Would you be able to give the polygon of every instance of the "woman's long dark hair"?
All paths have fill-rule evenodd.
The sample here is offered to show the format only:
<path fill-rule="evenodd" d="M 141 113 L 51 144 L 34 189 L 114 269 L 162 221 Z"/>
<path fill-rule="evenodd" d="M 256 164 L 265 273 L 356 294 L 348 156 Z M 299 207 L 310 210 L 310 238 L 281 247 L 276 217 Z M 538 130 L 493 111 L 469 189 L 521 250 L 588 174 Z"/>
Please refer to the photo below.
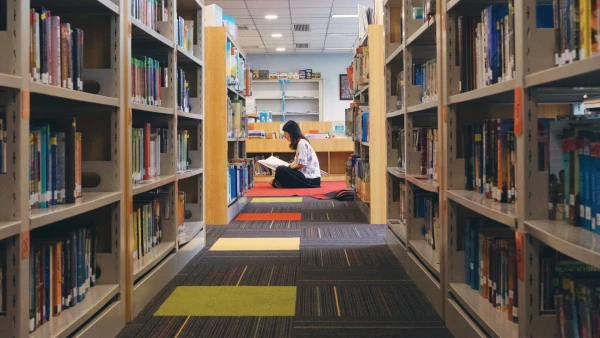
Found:
<path fill-rule="evenodd" d="M 301 138 L 309 142 L 303 134 L 297 122 L 291 120 L 287 122 L 286 122 L 282 129 L 284 132 L 288 132 L 290 135 L 290 149 L 295 150 L 297 149 L 297 146 Z"/>

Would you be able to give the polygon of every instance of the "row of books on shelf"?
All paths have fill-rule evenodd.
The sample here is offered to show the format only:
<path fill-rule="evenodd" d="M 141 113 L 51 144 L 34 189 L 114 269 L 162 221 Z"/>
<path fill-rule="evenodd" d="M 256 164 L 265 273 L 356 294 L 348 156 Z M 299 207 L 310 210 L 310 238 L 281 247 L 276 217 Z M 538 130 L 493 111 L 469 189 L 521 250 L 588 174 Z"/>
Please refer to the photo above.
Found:
<path fill-rule="evenodd" d="M 253 187 L 254 181 L 254 170 L 255 164 L 253 159 L 230 159 L 228 165 L 227 173 L 228 177 L 228 203 L 236 199 L 245 195 L 249 189 Z"/>
<path fill-rule="evenodd" d="M 464 143 L 463 148 L 465 155 L 465 189 L 478 192 L 497 202 L 515 204 L 517 199 L 516 178 L 516 138 L 514 134 L 514 119 L 490 119 L 481 124 L 469 125 L 464 126 L 463 133 Z"/>
<path fill-rule="evenodd" d="M 160 29 L 159 22 L 164 22 L 168 21 L 168 17 L 169 15 L 165 0 L 130 0 L 130 15 L 141 22 L 152 30 L 157 31 Z"/>
<path fill-rule="evenodd" d="M 76 120 L 71 118 L 52 121 L 47 123 L 32 123 L 29 135 L 30 147 L 29 184 L 29 209 L 45 208 L 58 204 L 75 203 L 75 199 L 82 196 L 82 134 L 76 131 Z"/>
<path fill-rule="evenodd" d="M 29 312 L 29 330 L 32 332 L 43 325 L 47 325 L 55 317 L 60 316 L 63 311 L 72 308 L 75 312 L 77 304 L 83 301 L 90 289 L 96 285 L 96 277 L 102 273 L 97 266 L 97 230 L 95 226 L 83 226 L 69 230 L 61 230 L 53 229 L 53 233 L 38 238 L 32 239 L 29 262 L 29 288 L 30 305 Z"/>
<path fill-rule="evenodd" d="M 187 171 L 190 167 L 190 163 L 191 159 L 189 157 L 189 132 L 186 130 L 180 130 L 178 133 L 178 147 L 179 151 L 178 153 L 177 168 L 177 172 L 183 172 Z"/>
<path fill-rule="evenodd" d="M 231 41 L 227 41 L 226 48 L 226 63 L 227 85 L 234 87 L 237 91 L 246 92 L 246 88 L 248 87 L 248 81 L 251 81 L 251 71 L 246 65 L 246 61 L 239 51 Z"/>
<path fill-rule="evenodd" d="M 346 132 L 349 137 L 356 141 L 368 142 L 369 138 L 369 117 L 368 106 L 362 105 L 358 103 L 352 103 L 350 108 L 346 110 Z"/>
<path fill-rule="evenodd" d="M 437 59 L 433 59 L 421 64 L 413 64 L 413 85 L 421 86 L 421 93 L 420 102 L 427 102 L 438 99 Z"/>
<path fill-rule="evenodd" d="M 555 28 L 555 64 L 560 65 L 600 55 L 599 40 L 598 35 L 600 31 L 600 3 L 596 0 L 583 0 L 579 1 L 565 0 L 554 0 L 551 7 L 547 5 L 547 10 L 537 17 L 546 19 L 542 27 Z M 549 18 L 553 18 L 553 22 L 547 22 Z M 536 10 L 540 11 L 540 4 Z M 548 14 L 551 10 L 553 15 Z"/>
<path fill-rule="evenodd" d="M 397 89 L 396 102 L 396 107 L 397 109 L 401 109 L 405 106 L 404 99 L 404 92 L 405 88 L 404 85 L 404 71 L 400 71 L 396 76 L 396 85 Z M 413 74 L 413 79 L 415 79 L 416 74 Z"/>
<path fill-rule="evenodd" d="M 427 243 L 434 250 L 435 254 L 438 259 L 440 254 L 439 245 L 441 242 L 441 221 L 439 211 L 439 196 L 433 193 L 421 191 L 417 191 L 415 194 L 414 203 L 414 217 L 417 218 L 423 219 L 423 224 L 420 230 L 423 237 Z"/>
<path fill-rule="evenodd" d="M 178 83 L 177 90 L 177 107 L 179 111 L 188 112 L 188 114 L 191 110 L 190 99 L 190 91 L 189 82 L 186 78 L 186 73 L 182 69 L 178 69 L 177 74 L 177 79 Z"/>
<path fill-rule="evenodd" d="M 7 141 L 8 139 L 6 118 L 4 116 L 0 116 L 0 174 L 5 174 L 7 171 Z"/>
<path fill-rule="evenodd" d="M 354 185 L 356 193 L 361 199 L 364 202 L 370 202 L 370 166 L 369 157 L 361 158 L 360 155 L 353 155 L 352 168 L 354 179 Z"/>
<path fill-rule="evenodd" d="M 539 169 L 549 173 L 549 218 L 555 220 L 563 220 L 567 223 L 600 234 L 600 121 L 596 115 L 591 116 L 561 117 L 556 120 L 544 119 L 538 119 L 539 155 Z"/>
<path fill-rule="evenodd" d="M 171 210 L 170 199 L 170 193 L 157 190 L 135 197 L 133 203 L 133 235 L 132 258 L 135 262 L 150 253 L 154 247 L 162 242 L 162 232 L 163 226 L 162 222 L 170 219 Z"/>
<path fill-rule="evenodd" d="M 139 59 L 131 58 L 132 75 L 131 79 L 132 83 L 132 102 L 135 103 L 146 104 L 156 106 L 161 106 L 162 88 L 168 88 L 168 74 L 169 68 L 157 60 L 145 56 Z"/>
<path fill-rule="evenodd" d="M 540 311 L 545 314 L 556 313 L 558 336 L 579 338 L 588 337 L 597 337 L 600 333 L 600 270 L 550 250 L 546 250 L 540 257 L 540 272 L 541 276 L 540 287 Z"/>
<path fill-rule="evenodd" d="M 420 154 L 420 165 L 421 175 L 433 180 L 438 180 L 439 166 L 438 161 L 439 141 L 438 128 L 414 128 L 412 134 L 412 149 L 408 149 L 412 152 Z"/>
<path fill-rule="evenodd" d="M 229 98 L 228 99 L 227 129 L 227 138 L 243 137 L 247 137 L 249 128 L 248 127 L 248 119 L 245 108 L 243 100 L 233 100 Z"/>
<path fill-rule="evenodd" d="M 178 46 L 189 52 L 193 52 L 194 42 L 194 20 L 185 20 L 181 17 L 178 17 L 176 35 L 176 42 Z"/>
<path fill-rule="evenodd" d="M 355 90 L 360 90 L 359 86 L 363 86 L 368 85 L 369 81 L 369 46 L 363 46 L 356 49 L 356 56 L 353 60 L 350 66 L 346 69 L 348 77 L 349 85 L 351 90 L 351 94 L 354 94 Z"/>
<path fill-rule="evenodd" d="M 142 127 L 136 127 L 132 128 L 132 152 L 133 158 L 132 165 L 133 169 L 132 178 L 134 183 L 144 182 L 150 180 L 154 177 L 161 175 L 161 165 L 160 154 L 168 153 L 168 128 L 151 128 L 151 123 L 144 123 Z"/>
<path fill-rule="evenodd" d="M 405 129 L 401 129 L 397 127 L 392 126 L 392 142 L 393 148 L 397 149 L 398 155 L 397 167 L 402 168 L 406 168 L 406 152 L 405 133 Z"/>
<path fill-rule="evenodd" d="M 515 231 L 493 221 L 476 218 L 465 219 L 464 243 L 465 247 L 464 264 L 464 273 L 465 283 L 478 292 L 483 299 L 499 310 L 498 315 L 504 314 L 507 321 L 518 323 L 518 305 L 517 262 Z"/>
<path fill-rule="evenodd" d="M 483 10 L 479 16 L 458 16 L 456 35 L 456 52 L 455 65 L 460 67 L 460 78 L 459 87 L 461 93 L 481 88 L 515 78 L 515 40 L 514 1 L 510 0 L 508 3 L 491 5 Z"/>
<path fill-rule="evenodd" d="M 82 74 L 84 65 L 83 61 L 84 53 L 84 33 L 81 29 L 72 27 L 69 23 L 61 23 L 61 17 L 52 15 L 50 11 L 42 7 L 37 7 L 30 10 L 30 46 L 29 67 L 30 77 L 34 81 L 79 91 L 83 90 Z"/>

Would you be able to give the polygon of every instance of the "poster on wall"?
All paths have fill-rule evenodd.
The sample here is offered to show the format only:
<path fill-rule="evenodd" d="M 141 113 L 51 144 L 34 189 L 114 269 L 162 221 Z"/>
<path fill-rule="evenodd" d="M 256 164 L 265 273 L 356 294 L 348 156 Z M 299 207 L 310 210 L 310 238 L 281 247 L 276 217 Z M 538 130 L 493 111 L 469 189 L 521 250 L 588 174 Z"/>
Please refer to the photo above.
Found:
<path fill-rule="evenodd" d="M 352 100 L 353 98 L 352 91 L 351 91 L 348 79 L 348 75 L 346 74 L 341 74 L 339 75 L 340 87 L 339 89 L 340 93 L 340 100 Z"/>

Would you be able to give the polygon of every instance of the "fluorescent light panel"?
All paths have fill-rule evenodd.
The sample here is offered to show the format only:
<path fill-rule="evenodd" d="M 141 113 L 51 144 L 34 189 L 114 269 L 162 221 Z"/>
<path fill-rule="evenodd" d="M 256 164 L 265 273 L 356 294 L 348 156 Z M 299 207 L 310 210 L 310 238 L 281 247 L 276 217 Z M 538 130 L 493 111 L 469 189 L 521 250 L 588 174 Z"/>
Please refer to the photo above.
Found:
<path fill-rule="evenodd" d="M 282 34 L 280 33 L 273 33 L 271 36 L 274 38 L 278 38 L 282 37 Z"/>
<path fill-rule="evenodd" d="M 276 48 L 276 51 L 283 51 L 287 50 L 283 47 L 280 47 Z"/>
<path fill-rule="evenodd" d="M 265 19 L 269 20 L 273 20 L 278 18 L 278 16 L 276 15 L 267 15 L 266 14 Z"/>
<path fill-rule="evenodd" d="M 348 15 L 342 14 L 334 14 L 333 13 L 332 18 L 356 18 L 359 16 L 356 14 L 346 14 Z"/>

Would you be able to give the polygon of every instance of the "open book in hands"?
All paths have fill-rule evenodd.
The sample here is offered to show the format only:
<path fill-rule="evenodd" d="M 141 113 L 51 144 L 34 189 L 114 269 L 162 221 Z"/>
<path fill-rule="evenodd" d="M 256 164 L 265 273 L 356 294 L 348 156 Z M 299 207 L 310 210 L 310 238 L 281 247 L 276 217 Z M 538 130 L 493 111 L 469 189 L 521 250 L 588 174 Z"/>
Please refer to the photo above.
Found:
<path fill-rule="evenodd" d="M 274 156 L 270 156 L 270 157 L 264 160 L 258 160 L 258 163 L 272 170 L 276 170 L 278 166 L 290 166 L 290 163 L 288 163 Z M 321 170 L 321 174 L 322 176 L 327 175 L 327 172 Z"/>

